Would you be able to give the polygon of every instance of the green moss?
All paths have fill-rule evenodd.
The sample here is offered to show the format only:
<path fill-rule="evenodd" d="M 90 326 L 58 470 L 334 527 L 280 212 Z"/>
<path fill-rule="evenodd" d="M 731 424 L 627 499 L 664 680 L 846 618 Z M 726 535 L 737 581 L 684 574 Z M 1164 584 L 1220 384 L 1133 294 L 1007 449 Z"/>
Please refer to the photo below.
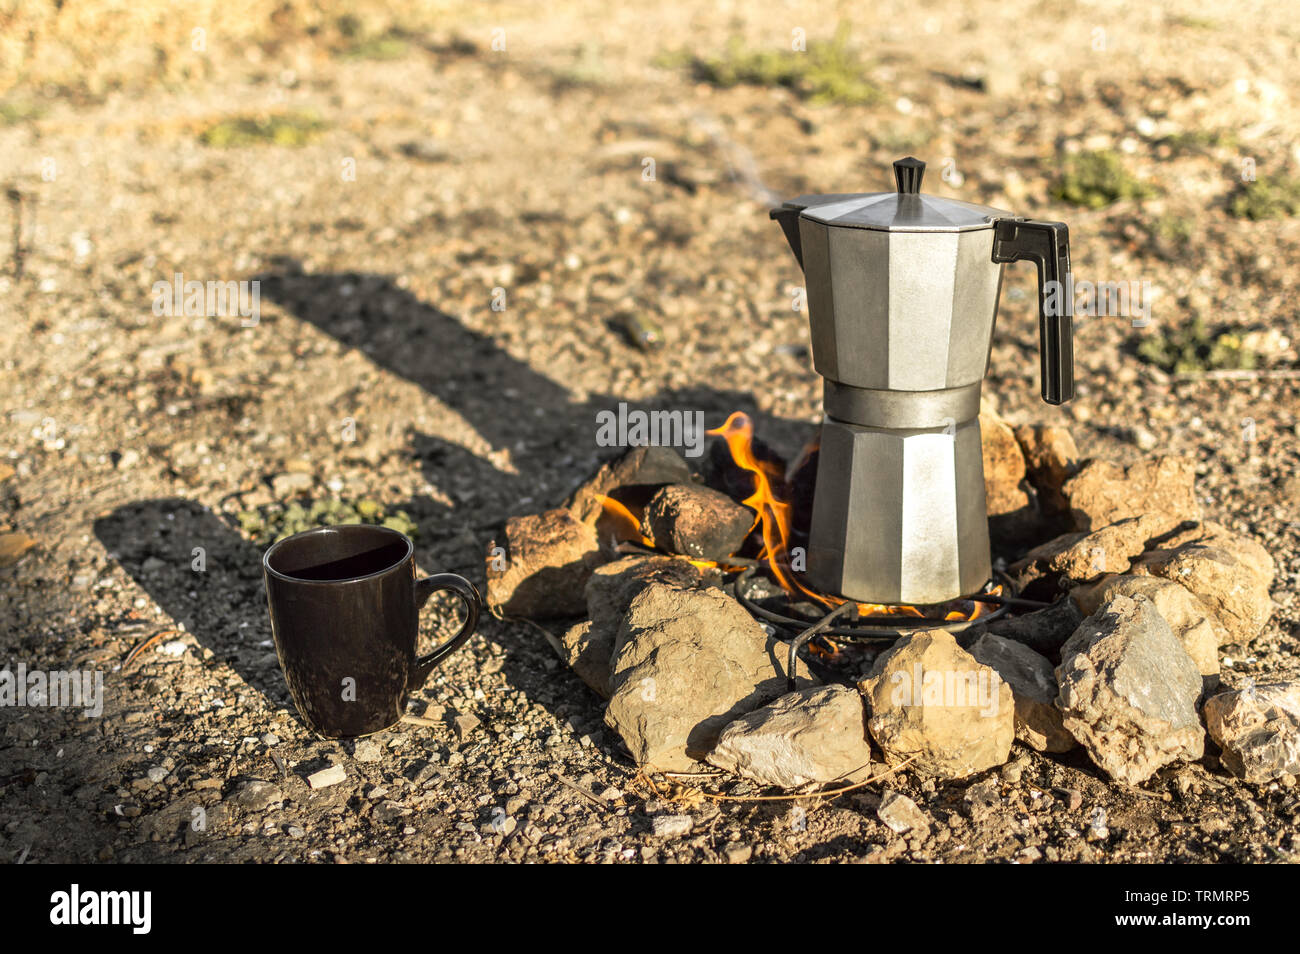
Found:
<path fill-rule="evenodd" d="M 1154 194 L 1154 190 L 1128 172 L 1119 156 L 1111 151 L 1102 150 L 1083 152 L 1067 156 L 1061 177 L 1052 190 L 1053 196 L 1064 201 L 1098 210 L 1119 200 L 1145 198 Z"/>
<path fill-rule="evenodd" d="M 289 147 L 299 147 L 315 141 L 329 125 L 314 113 L 306 111 L 254 117 L 234 117 L 215 123 L 200 134 L 200 141 L 209 146 L 228 148 L 267 144 Z"/>
<path fill-rule="evenodd" d="M 1186 130 L 1160 139 L 1159 144 L 1168 146 L 1174 155 L 1195 154 L 1203 153 L 1212 148 L 1235 149 L 1238 145 L 1238 139 L 1235 133 L 1225 130 L 1207 129 L 1209 130 Z"/>
<path fill-rule="evenodd" d="M 848 27 L 842 23 L 831 40 L 810 42 L 806 51 L 763 49 L 746 49 L 739 40 L 731 40 L 724 55 L 714 58 L 705 58 L 682 52 L 663 55 L 656 61 L 664 67 L 688 66 L 696 80 L 723 88 L 745 85 L 786 88 L 813 104 L 861 105 L 877 101 L 881 96 L 880 91 L 864 77 L 865 66 L 848 44 Z"/>
<path fill-rule="evenodd" d="M 1152 224 L 1151 231 L 1154 236 L 1163 242 L 1181 245 L 1191 240 L 1195 233 L 1195 223 L 1191 219 L 1172 213 L 1166 213 L 1159 216 Z"/>
<path fill-rule="evenodd" d="M 1242 184 L 1229 200 L 1228 211 L 1235 217 L 1258 221 L 1288 217 L 1300 215 L 1300 179 L 1273 177 Z"/>
<path fill-rule="evenodd" d="M 346 524 L 368 524 L 385 526 L 413 537 L 418 533 L 416 522 L 403 510 L 393 510 L 372 499 L 347 500 L 328 498 L 311 501 L 295 501 L 275 503 L 258 509 L 240 512 L 235 516 L 242 531 L 258 545 L 267 545 L 284 537 L 316 527 Z"/>
<path fill-rule="evenodd" d="M 378 61 L 397 60 L 407 55 L 411 49 L 411 40 L 401 31 L 391 30 L 383 34 L 362 38 L 354 41 L 341 49 L 339 55 L 345 59 Z"/>
<path fill-rule="evenodd" d="M 1170 373 L 1191 373 L 1215 370 L 1248 370 L 1257 367 L 1258 357 L 1255 352 L 1244 346 L 1241 337 L 1233 332 L 1210 333 L 1201 318 L 1197 317 L 1184 326 L 1172 328 L 1143 338 L 1137 346 L 1136 353 L 1141 359 Z"/>
<path fill-rule="evenodd" d="M 29 101 L 17 100 L 0 101 L 0 127 L 14 125 L 23 122 L 39 119 L 45 114 L 45 108 Z"/>

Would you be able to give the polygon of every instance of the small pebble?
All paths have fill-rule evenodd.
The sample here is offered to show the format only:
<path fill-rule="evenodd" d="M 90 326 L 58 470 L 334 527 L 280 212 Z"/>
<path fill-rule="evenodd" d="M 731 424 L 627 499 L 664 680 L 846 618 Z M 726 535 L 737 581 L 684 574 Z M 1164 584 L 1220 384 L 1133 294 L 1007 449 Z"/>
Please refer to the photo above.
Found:
<path fill-rule="evenodd" d="M 320 789 L 341 783 L 347 779 L 347 773 L 342 765 L 333 765 L 307 777 L 307 782 L 312 789 Z"/>
<path fill-rule="evenodd" d="M 655 837 L 668 838 L 677 838 L 689 834 L 693 826 L 693 819 L 687 815 L 661 815 L 652 818 L 652 830 Z"/>

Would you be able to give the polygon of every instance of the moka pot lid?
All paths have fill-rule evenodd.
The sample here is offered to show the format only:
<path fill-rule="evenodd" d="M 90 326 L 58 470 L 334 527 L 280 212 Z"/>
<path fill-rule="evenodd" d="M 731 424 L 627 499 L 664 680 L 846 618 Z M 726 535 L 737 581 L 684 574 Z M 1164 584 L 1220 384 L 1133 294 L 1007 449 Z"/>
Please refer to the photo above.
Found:
<path fill-rule="evenodd" d="M 1016 217 L 1008 211 L 919 192 L 926 163 L 908 156 L 893 163 L 898 191 L 883 193 L 813 195 L 801 196 L 783 203 L 784 208 L 800 210 L 802 217 L 828 226 L 889 231 L 953 232 L 991 228 L 995 220 Z"/>

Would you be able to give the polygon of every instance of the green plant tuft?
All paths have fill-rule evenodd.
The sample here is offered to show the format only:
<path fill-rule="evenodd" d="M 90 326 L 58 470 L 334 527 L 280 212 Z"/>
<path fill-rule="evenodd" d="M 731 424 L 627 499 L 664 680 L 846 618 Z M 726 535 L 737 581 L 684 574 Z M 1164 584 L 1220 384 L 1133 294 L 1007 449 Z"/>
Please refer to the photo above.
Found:
<path fill-rule="evenodd" d="M 417 523 L 403 510 L 390 510 L 374 499 L 364 498 L 351 501 L 333 498 L 311 501 L 298 501 L 278 502 L 253 510 L 238 512 L 236 519 L 244 533 L 258 545 L 265 546 L 290 535 L 317 527 L 347 524 L 371 524 L 391 528 L 412 537 L 417 535 Z"/>
<path fill-rule="evenodd" d="M 1139 199 L 1149 197 L 1155 193 L 1152 188 L 1128 172 L 1119 156 L 1111 151 L 1102 150 L 1082 152 L 1067 157 L 1061 177 L 1052 190 L 1052 194 L 1058 199 L 1088 208 L 1099 209 L 1123 199 Z"/>
<path fill-rule="evenodd" d="M 224 148 L 233 148 L 267 144 L 289 147 L 299 147 L 314 141 L 328 128 L 328 124 L 313 112 L 297 112 L 255 117 L 234 117 L 217 122 L 202 132 L 199 138 L 205 145 Z"/>
<path fill-rule="evenodd" d="M 725 54 L 715 58 L 703 58 L 684 52 L 661 56 L 657 62 L 664 67 L 688 66 L 696 80 L 722 88 L 744 85 L 786 88 L 813 104 L 863 105 L 877 101 L 881 98 L 880 90 L 864 78 L 865 66 L 849 45 L 847 25 L 842 23 L 831 40 L 810 42 L 806 51 L 759 49 L 746 49 L 738 39 L 729 42 Z"/>
<path fill-rule="evenodd" d="M 1243 184 L 1229 200 L 1228 211 L 1235 217 L 1258 221 L 1296 216 L 1300 214 L 1300 179 L 1275 177 L 1267 179 L 1260 179 Z"/>
<path fill-rule="evenodd" d="M 1139 358 L 1169 373 L 1192 373 L 1216 370 L 1253 370 L 1258 365 L 1258 354 L 1244 345 L 1240 334 L 1228 331 L 1211 334 L 1201 318 L 1197 317 L 1187 324 L 1144 337 L 1135 350 Z"/>

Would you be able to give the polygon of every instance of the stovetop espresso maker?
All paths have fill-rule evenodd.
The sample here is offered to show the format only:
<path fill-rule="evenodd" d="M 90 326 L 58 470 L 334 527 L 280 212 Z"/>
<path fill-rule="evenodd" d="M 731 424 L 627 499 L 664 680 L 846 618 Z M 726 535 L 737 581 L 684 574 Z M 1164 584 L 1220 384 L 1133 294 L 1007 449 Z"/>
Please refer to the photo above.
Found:
<path fill-rule="evenodd" d="M 862 602 L 932 604 L 975 593 L 990 579 L 991 563 L 979 423 L 980 391 L 988 365 L 1004 263 L 1032 260 L 1038 268 L 1041 353 L 1041 391 L 1044 401 L 1057 406 L 1073 397 L 1072 304 L 1068 299 L 1068 230 L 1064 223 L 1028 221 L 1006 211 L 920 193 L 925 163 L 910 157 L 895 161 L 896 193 L 802 195 L 772 210 L 804 272 L 814 365 L 824 380 L 824 418 L 804 580 L 813 588 Z"/>

